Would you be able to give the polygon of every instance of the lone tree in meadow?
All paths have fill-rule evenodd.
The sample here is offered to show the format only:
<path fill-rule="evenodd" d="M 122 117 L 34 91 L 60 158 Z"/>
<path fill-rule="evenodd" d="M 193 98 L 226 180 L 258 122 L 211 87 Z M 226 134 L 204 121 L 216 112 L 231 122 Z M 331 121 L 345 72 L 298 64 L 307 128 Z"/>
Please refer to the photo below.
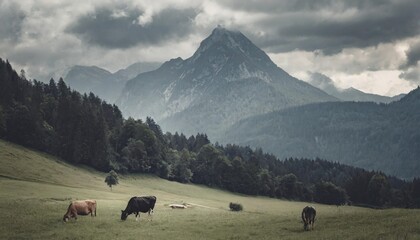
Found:
<path fill-rule="evenodd" d="M 117 185 L 118 183 L 118 174 L 113 170 L 111 170 L 107 176 L 106 175 L 105 181 L 107 184 L 111 189 L 112 192 L 112 187 L 113 185 Z"/>

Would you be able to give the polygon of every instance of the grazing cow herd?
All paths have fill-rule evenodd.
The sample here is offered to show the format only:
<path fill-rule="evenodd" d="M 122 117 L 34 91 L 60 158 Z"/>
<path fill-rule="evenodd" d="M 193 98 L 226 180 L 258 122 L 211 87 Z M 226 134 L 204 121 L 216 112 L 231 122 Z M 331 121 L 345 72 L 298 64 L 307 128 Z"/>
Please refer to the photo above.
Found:
<path fill-rule="evenodd" d="M 137 222 L 140 217 L 140 212 L 144 213 L 148 213 L 149 216 L 154 217 L 150 214 L 153 214 L 154 208 L 157 200 L 155 196 L 147 196 L 137 197 L 135 196 L 130 199 L 125 209 L 126 210 L 121 210 L 121 220 L 125 221 L 129 215 L 134 213 L 136 217 Z M 71 202 L 68 208 L 66 213 L 63 217 L 63 221 L 66 222 L 73 218 L 77 219 L 78 215 L 87 215 L 96 216 L 97 204 L 95 200 L 89 200 L 80 200 Z M 314 207 L 310 206 L 306 206 L 303 210 L 301 215 L 304 226 L 305 231 L 313 230 L 316 215 L 316 211 Z M 171 204 L 170 207 L 174 209 L 175 208 L 186 208 L 186 205 L 175 204 Z"/>

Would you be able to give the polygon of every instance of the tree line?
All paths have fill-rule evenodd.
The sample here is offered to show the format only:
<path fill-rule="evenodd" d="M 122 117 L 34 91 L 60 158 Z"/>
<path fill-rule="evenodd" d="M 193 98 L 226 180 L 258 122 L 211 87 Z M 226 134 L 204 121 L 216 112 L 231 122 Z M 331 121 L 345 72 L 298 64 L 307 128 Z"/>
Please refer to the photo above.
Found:
<path fill-rule="evenodd" d="M 206 134 L 200 133 L 188 137 L 181 133 L 163 133 L 159 125 L 149 116 L 145 121 L 131 118 L 124 119 L 117 106 L 109 104 L 93 94 L 82 94 L 69 88 L 64 81 L 51 79 L 48 84 L 33 80 L 27 80 L 24 72 L 16 73 L 8 61 L 0 60 L 0 138 L 55 155 L 73 164 L 85 164 L 101 171 L 115 170 L 120 173 L 150 173 L 174 181 L 207 185 L 239 193 L 339 205 L 349 203 L 383 207 L 391 206 L 406 207 L 420 207 L 420 179 L 405 181 L 378 172 L 365 170 L 319 159 L 286 159 L 281 161 L 271 154 L 264 153 L 261 149 L 255 149 L 229 144 L 224 146 L 217 143 L 212 144 Z"/>

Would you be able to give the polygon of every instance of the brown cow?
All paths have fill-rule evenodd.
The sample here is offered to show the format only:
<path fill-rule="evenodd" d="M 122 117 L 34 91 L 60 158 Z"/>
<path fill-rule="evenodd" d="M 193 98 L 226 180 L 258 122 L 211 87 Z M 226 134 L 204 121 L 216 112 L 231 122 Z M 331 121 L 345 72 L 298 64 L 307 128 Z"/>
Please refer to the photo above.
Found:
<path fill-rule="evenodd" d="M 73 201 L 69 206 L 67 212 L 64 216 L 62 221 L 66 222 L 73 217 L 77 220 L 77 216 L 80 215 L 86 215 L 91 214 L 92 217 L 96 215 L 96 211 L 97 205 L 95 200 L 81 200 L 77 201 Z"/>
<path fill-rule="evenodd" d="M 310 230 L 311 227 L 313 231 L 315 219 L 316 215 L 316 211 L 314 207 L 310 206 L 306 206 L 303 210 L 301 215 L 304 225 L 304 230 Z"/>

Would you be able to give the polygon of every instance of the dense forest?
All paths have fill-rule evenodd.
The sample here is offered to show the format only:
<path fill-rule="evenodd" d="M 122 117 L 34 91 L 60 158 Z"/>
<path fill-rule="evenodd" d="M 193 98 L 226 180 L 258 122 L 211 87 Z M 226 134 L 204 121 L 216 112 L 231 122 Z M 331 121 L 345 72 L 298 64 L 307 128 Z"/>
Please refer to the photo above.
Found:
<path fill-rule="evenodd" d="M 82 94 L 70 89 L 61 78 L 57 83 L 52 79 L 47 84 L 34 80 L 27 80 L 24 71 L 19 74 L 15 72 L 9 62 L 0 59 L 0 138 L 55 155 L 73 164 L 85 164 L 101 171 L 114 170 L 121 173 L 146 173 L 158 175 L 163 178 L 184 183 L 190 182 L 220 188 L 239 193 L 297 200 L 312 201 L 338 205 L 348 203 L 382 207 L 396 206 L 401 207 L 420 207 L 420 178 L 409 182 L 388 176 L 380 172 L 369 171 L 323 160 L 295 159 L 291 158 L 281 161 L 273 155 L 265 153 L 260 149 L 231 145 L 212 144 L 204 133 L 189 137 L 178 133 L 163 133 L 159 125 L 150 117 L 143 121 L 130 118 L 124 119 L 118 107 L 107 103 L 93 94 Z"/>

